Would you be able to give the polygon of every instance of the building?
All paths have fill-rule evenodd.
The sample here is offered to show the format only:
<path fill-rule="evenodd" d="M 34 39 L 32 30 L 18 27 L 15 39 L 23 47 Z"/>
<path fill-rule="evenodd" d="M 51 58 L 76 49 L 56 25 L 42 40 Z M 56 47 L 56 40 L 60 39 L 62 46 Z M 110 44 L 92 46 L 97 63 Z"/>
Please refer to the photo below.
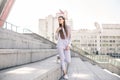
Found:
<path fill-rule="evenodd" d="M 78 47 L 90 53 L 92 52 L 92 53 L 97 51 L 97 31 L 95 30 L 81 29 L 77 31 L 72 31 L 72 43 Z"/>
<path fill-rule="evenodd" d="M 55 17 L 51 15 L 47 16 L 45 19 L 39 19 L 39 35 L 40 35 L 54 42 L 56 41 L 54 35 L 55 37 L 55 32 L 58 26 L 59 26 L 58 23 L 58 16 L 64 16 L 66 20 L 67 25 L 71 26 L 72 29 L 73 23 L 72 19 L 68 19 L 68 15 L 67 11 L 64 11 L 64 13 L 61 9 L 59 13 L 58 14 L 57 12 Z"/>
<path fill-rule="evenodd" d="M 101 53 L 104 53 L 104 51 L 108 54 L 114 54 L 112 53 L 119 54 L 120 54 L 120 24 L 102 24 L 102 29 L 103 29 L 101 34 L 100 35 L 100 41 L 101 51 L 100 49 Z"/>
<path fill-rule="evenodd" d="M 72 43 L 78 47 L 92 54 L 92 53 L 97 54 L 109 54 L 111 55 L 120 54 L 120 24 L 102 24 L 101 26 L 97 23 L 95 23 L 96 29 L 92 30 L 85 29 L 81 29 L 77 31 L 73 30 L 75 31 L 72 31 Z"/>

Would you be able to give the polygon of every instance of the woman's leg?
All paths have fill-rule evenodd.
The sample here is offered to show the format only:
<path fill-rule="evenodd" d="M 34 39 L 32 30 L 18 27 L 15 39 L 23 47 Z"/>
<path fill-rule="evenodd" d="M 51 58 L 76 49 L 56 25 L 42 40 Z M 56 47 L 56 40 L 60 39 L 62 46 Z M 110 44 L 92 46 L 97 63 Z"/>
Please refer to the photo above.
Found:
<path fill-rule="evenodd" d="M 65 50 L 65 60 L 67 63 L 67 67 L 66 72 L 68 72 L 69 65 L 71 62 L 71 57 L 70 50 Z"/>
<path fill-rule="evenodd" d="M 62 47 L 58 47 L 58 51 L 60 58 L 60 60 L 63 72 L 64 76 L 66 73 L 65 59 L 64 48 Z"/>

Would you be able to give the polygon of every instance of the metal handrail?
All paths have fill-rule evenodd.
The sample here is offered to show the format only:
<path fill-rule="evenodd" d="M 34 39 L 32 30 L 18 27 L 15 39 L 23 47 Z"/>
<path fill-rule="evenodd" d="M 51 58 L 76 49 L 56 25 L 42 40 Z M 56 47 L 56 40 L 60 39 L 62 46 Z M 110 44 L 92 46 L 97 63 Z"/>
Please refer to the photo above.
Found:
<path fill-rule="evenodd" d="M 0 23 L 3 24 L 2 27 L 3 28 L 16 32 L 21 33 L 34 33 L 32 31 L 26 28 L 23 28 L 19 26 L 17 26 L 13 24 L 2 19 L 0 19 Z"/>
<path fill-rule="evenodd" d="M 80 48 L 72 44 L 72 48 L 74 51 L 77 51 L 79 55 L 80 54 L 80 55 L 83 55 L 85 57 L 89 58 L 89 60 L 91 60 L 95 62 L 95 64 L 98 64 L 98 65 L 104 65 L 104 64 L 108 65 L 108 66 L 102 66 L 102 67 L 110 70 L 109 68 L 109 65 L 113 66 L 116 68 L 120 71 L 120 61 L 117 61 L 115 58 L 111 57 L 110 55 L 96 55 L 92 53 L 92 54 L 86 53 L 86 51 L 83 50 Z M 110 71 L 114 72 L 114 69 Z M 120 73 L 115 73 L 117 74 L 120 75 Z M 110 64 L 108 65 L 108 64 Z"/>
<path fill-rule="evenodd" d="M 101 59 L 105 60 L 104 59 L 106 60 L 104 61 L 109 60 L 109 63 L 115 65 L 116 66 L 120 66 L 120 61 L 118 61 L 110 56 L 108 55 L 101 55 L 89 54 L 90 53 L 86 54 L 88 52 L 86 52 L 80 48 L 76 47 L 78 46 L 73 45 L 73 50 L 77 50 L 80 54 L 85 55 L 85 56 L 90 58 L 94 60 L 97 58 L 97 59 L 103 58 Z M 91 56 L 94 57 L 94 58 L 89 57 Z M 118 63 L 118 65 L 115 64 Z M 112 61 L 113 60 L 115 61 Z M 95 57 L 96 57 L 96 58 L 95 58 Z"/>

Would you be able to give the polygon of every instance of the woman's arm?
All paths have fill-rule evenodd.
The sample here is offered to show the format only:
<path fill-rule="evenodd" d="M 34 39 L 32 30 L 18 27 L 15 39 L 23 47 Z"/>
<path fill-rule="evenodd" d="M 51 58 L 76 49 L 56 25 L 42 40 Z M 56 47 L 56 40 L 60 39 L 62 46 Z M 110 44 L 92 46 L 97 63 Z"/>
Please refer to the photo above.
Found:
<path fill-rule="evenodd" d="M 71 27 L 68 27 L 68 46 L 71 46 Z"/>
<path fill-rule="evenodd" d="M 69 50 L 71 46 L 71 28 L 70 27 L 66 27 L 68 28 L 68 42 L 65 50 Z"/>

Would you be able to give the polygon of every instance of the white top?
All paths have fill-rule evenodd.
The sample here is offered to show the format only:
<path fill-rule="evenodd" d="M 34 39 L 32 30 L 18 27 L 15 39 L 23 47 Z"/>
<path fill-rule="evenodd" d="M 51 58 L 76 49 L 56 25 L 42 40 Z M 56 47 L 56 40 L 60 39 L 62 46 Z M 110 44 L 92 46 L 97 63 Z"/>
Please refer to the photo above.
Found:
<path fill-rule="evenodd" d="M 68 37 L 66 37 L 66 34 L 64 28 L 62 28 L 64 36 L 65 36 L 65 39 L 63 39 L 61 38 L 59 33 L 56 33 L 55 35 L 55 39 L 58 40 L 57 46 L 59 46 L 60 44 L 60 47 L 62 42 L 63 44 L 63 42 L 67 45 L 71 46 L 71 28 L 68 26 L 66 26 L 68 31 Z"/>

